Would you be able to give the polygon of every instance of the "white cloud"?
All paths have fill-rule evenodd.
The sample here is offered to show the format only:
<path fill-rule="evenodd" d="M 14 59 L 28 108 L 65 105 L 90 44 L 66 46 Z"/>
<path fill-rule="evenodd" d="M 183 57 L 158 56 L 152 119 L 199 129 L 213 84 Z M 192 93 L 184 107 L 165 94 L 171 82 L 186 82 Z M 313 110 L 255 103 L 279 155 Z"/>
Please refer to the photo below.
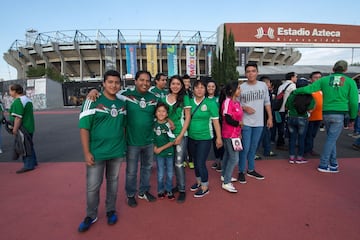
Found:
<path fill-rule="evenodd" d="M 301 48 L 297 49 L 303 54 L 300 60 L 296 65 L 333 65 L 336 61 L 341 60 L 346 60 L 349 64 L 356 63 L 360 62 L 360 49 L 342 48 Z"/>

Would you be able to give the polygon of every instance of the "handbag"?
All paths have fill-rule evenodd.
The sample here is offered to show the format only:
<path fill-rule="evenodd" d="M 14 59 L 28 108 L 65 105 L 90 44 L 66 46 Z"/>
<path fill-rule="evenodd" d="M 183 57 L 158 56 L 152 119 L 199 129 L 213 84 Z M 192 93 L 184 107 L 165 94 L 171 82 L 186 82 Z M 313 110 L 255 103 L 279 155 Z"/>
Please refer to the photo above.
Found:
<path fill-rule="evenodd" d="M 232 146 L 234 150 L 235 151 L 239 151 L 243 150 L 243 148 L 242 143 L 240 138 L 239 137 L 237 138 L 231 138 Z"/>

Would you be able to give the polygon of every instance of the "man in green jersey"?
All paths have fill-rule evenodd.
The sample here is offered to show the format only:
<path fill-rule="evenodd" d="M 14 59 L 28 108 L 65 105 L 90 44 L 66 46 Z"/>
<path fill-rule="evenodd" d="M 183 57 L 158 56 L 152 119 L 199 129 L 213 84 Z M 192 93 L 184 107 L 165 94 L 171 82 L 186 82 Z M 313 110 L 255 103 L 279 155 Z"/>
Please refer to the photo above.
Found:
<path fill-rule="evenodd" d="M 34 170 L 37 165 L 38 165 L 36 156 L 32 141 L 35 128 L 34 116 L 33 109 L 33 105 L 31 99 L 24 94 L 24 90 L 22 86 L 18 84 L 11 84 L 9 87 L 9 94 L 14 100 L 9 110 L 9 119 L 13 124 L 12 134 L 17 137 L 20 131 L 25 136 L 24 139 L 28 139 L 30 141 L 29 145 L 30 152 L 26 151 L 26 153 L 23 157 L 24 166 L 15 173 L 19 174 Z M 24 143 L 26 150 L 26 144 Z"/>
<path fill-rule="evenodd" d="M 118 189 L 119 169 L 124 159 L 126 150 L 125 135 L 126 105 L 124 101 L 117 98 L 116 94 L 120 89 L 120 75 L 118 71 L 110 70 L 105 73 L 104 77 L 103 86 L 104 90 L 100 97 L 94 101 L 87 99 L 83 104 L 79 119 L 79 124 L 81 140 L 86 166 L 87 188 L 87 203 L 86 216 L 83 222 L 82 221 L 77 231 L 82 232 L 87 231 L 93 223 L 97 222 L 97 213 L 99 201 L 101 184 L 103 181 L 104 170 L 106 173 L 106 182 L 107 186 L 106 199 L 105 203 L 106 207 L 107 221 L 110 226 L 117 222 L 116 207 L 116 202 Z"/>
<path fill-rule="evenodd" d="M 137 190 L 137 181 L 138 163 L 140 160 L 140 184 L 138 198 L 152 202 L 157 199 L 149 192 L 150 188 L 150 182 L 151 170 L 153 163 L 154 154 L 153 139 L 153 129 L 155 113 L 155 110 L 158 99 L 155 95 L 149 92 L 151 75 L 148 71 L 138 71 L 135 76 L 135 88 L 127 90 L 121 94 L 126 97 L 127 117 L 127 124 L 126 128 L 127 140 L 127 156 L 126 179 L 126 191 L 128 199 L 128 205 L 131 207 L 136 207 L 137 203 L 135 197 Z"/>
<path fill-rule="evenodd" d="M 154 79 L 155 83 L 155 86 L 153 86 L 148 90 L 151 92 L 157 97 L 160 98 L 164 98 L 168 93 L 168 91 L 164 88 L 166 88 L 167 80 L 167 76 L 163 73 L 157 73 Z"/>
<path fill-rule="evenodd" d="M 295 94 L 309 94 L 321 90 L 323 94 L 323 119 L 325 126 L 327 136 L 320 159 L 320 163 L 317 169 L 321 172 L 330 173 L 335 173 L 339 172 L 336 151 L 336 144 L 337 140 L 340 135 L 343 128 L 344 116 L 349 113 L 351 121 L 355 120 L 358 110 L 358 90 L 355 81 L 344 74 L 348 68 L 347 61 L 341 60 L 335 63 L 333 69 L 333 73 L 327 76 L 321 78 L 309 85 L 305 87 L 300 88 L 295 91 Z"/>

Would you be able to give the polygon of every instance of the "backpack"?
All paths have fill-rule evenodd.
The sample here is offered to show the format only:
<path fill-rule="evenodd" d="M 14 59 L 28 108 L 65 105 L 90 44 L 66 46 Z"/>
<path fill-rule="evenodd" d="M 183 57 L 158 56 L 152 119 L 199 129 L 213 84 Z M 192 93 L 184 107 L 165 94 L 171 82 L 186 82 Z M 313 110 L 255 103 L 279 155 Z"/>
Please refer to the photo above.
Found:
<path fill-rule="evenodd" d="M 294 99 L 293 101 L 293 105 L 298 114 L 301 115 L 305 114 L 307 112 L 308 108 L 311 103 L 312 99 L 313 99 L 311 94 L 297 94 Z"/>
<path fill-rule="evenodd" d="M 292 84 L 290 83 L 278 94 L 277 95 L 274 100 L 273 105 L 273 110 L 275 111 L 279 111 L 283 103 L 284 99 L 285 92 L 287 88 Z"/>

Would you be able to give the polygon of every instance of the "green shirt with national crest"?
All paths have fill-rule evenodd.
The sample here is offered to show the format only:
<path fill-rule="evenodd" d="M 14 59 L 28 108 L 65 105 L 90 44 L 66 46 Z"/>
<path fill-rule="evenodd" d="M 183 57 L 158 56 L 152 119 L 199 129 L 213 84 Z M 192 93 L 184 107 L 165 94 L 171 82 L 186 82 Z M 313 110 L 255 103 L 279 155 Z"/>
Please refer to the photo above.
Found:
<path fill-rule="evenodd" d="M 199 104 L 195 102 L 195 98 L 191 99 L 190 100 L 191 112 L 192 116 L 189 127 L 188 132 L 189 137 L 195 140 L 209 140 L 214 137 L 212 123 L 212 119 L 219 119 L 219 110 L 217 104 L 214 100 L 208 98 L 204 98 L 197 110 L 196 109 Z"/>
<path fill-rule="evenodd" d="M 106 160 L 116 158 L 124 157 L 126 153 L 125 131 L 126 119 L 126 106 L 124 101 L 119 99 L 111 100 L 107 98 L 102 94 L 96 101 L 86 100 L 83 104 L 79 119 L 79 128 L 88 129 L 90 138 L 89 141 L 90 151 L 94 157 L 95 161 Z"/>
<path fill-rule="evenodd" d="M 170 126 L 167 122 L 163 123 L 160 123 L 156 121 L 154 124 L 154 130 L 153 128 L 154 134 L 154 144 L 156 147 L 160 147 L 165 145 L 166 144 L 175 140 L 175 136 L 172 131 L 171 132 Z M 174 155 L 174 147 L 172 146 L 165 149 L 157 155 L 163 157 L 169 157 Z"/>
<path fill-rule="evenodd" d="M 155 110 L 158 100 L 156 96 L 150 92 L 142 93 L 138 92 L 135 87 L 135 89 L 128 89 L 121 94 L 126 98 L 127 120 L 126 132 L 127 142 L 128 146 L 145 146 L 153 143 L 153 128 L 154 124 Z"/>

